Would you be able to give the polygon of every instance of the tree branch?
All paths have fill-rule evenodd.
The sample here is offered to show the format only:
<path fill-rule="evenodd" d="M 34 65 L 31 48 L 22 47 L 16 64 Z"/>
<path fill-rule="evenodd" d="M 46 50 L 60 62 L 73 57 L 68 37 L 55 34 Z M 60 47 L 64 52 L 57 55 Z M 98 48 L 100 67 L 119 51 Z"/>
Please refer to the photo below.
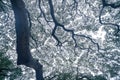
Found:
<path fill-rule="evenodd" d="M 104 9 L 104 8 L 109 6 L 115 9 L 119 7 L 120 7 L 120 4 L 116 5 L 116 3 L 110 4 L 109 4 L 104 0 L 102 0 L 102 5 L 103 5 L 101 10 L 100 11 L 99 18 L 99 22 L 104 25 L 110 25 L 118 27 L 117 28 L 117 30 L 115 34 L 117 37 L 117 35 L 120 30 L 120 25 L 113 23 L 103 23 L 101 19 L 102 13 L 102 12 Z"/>
<path fill-rule="evenodd" d="M 31 54 L 29 47 L 29 43 L 30 31 L 30 27 L 28 26 L 32 26 L 31 25 L 29 21 L 30 21 L 30 16 L 25 8 L 25 5 L 23 1 L 21 0 L 10 0 L 12 5 L 12 8 L 14 12 L 15 17 L 15 21 L 16 37 L 17 37 L 16 40 L 17 44 L 16 48 L 18 56 L 17 60 L 17 64 L 20 65 L 27 65 L 25 66 L 33 68 L 36 72 L 36 79 L 39 80 L 44 80 L 43 77 L 42 65 L 37 61 L 39 60 L 34 59 Z"/>
<path fill-rule="evenodd" d="M 58 27 L 62 27 L 64 30 L 64 31 L 68 32 L 72 34 L 72 39 L 73 39 L 75 43 L 75 47 L 77 47 L 78 46 L 76 41 L 75 36 L 83 37 L 88 39 L 93 43 L 96 45 L 97 45 L 98 50 L 98 52 L 100 48 L 99 47 L 98 43 L 97 43 L 92 40 L 93 39 L 89 37 L 84 35 L 79 35 L 74 33 L 74 30 L 69 29 L 65 28 L 65 26 L 64 25 L 59 23 L 56 19 L 54 14 L 55 14 L 53 5 L 52 0 L 48 0 L 48 1 L 50 8 L 50 13 L 52 18 L 55 25 L 52 32 L 52 35 L 58 43 L 57 42 L 57 46 L 62 46 L 62 43 L 55 34 L 56 31 Z"/>

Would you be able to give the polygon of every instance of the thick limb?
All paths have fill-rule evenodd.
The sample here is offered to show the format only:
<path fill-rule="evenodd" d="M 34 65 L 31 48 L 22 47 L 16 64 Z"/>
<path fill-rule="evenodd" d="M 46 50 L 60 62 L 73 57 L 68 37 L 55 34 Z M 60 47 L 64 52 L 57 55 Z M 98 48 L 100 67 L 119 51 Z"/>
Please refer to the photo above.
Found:
<path fill-rule="evenodd" d="M 16 46 L 17 44 L 16 49 L 18 55 L 17 62 L 18 65 L 24 65 L 28 67 L 33 68 L 36 72 L 36 79 L 39 80 L 44 80 L 43 77 L 42 72 L 43 74 L 42 69 L 42 65 L 37 61 L 39 60 L 34 59 L 31 54 L 29 47 L 29 43 L 30 31 L 29 23 L 28 19 L 29 21 L 28 17 L 29 19 L 27 11 L 25 8 L 25 5 L 23 1 L 21 0 L 11 0 L 12 8 L 14 12 L 15 17 L 15 21 L 16 37 L 17 37 L 16 40 Z"/>

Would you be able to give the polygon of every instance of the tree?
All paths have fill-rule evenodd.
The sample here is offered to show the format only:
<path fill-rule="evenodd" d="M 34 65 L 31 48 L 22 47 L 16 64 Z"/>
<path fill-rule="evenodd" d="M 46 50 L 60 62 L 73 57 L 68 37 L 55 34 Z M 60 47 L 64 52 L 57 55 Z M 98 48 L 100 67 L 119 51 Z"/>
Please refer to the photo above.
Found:
<path fill-rule="evenodd" d="M 22 71 L 21 68 L 17 67 L 12 60 L 11 60 L 8 58 L 11 57 L 6 54 L 9 48 L 8 49 L 9 45 L 8 46 L 6 42 L 8 38 L 7 39 L 7 34 L 6 36 L 2 30 L 4 30 L 5 26 L 1 25 L 0 27 L 1 28 L 0 33 L 0 43 L 1 41 L 0 48 L 0 80 L 4 80 L 7 79 L 12 80 L 17 78 L 21 76 L 22 75 Z M 7 5 L 1 0 L 0 1 L 0 12 L 2 13 L 3 11 L 4 14 L 7 13 L 8 5 Z M 1 19 L 2 21 L 2 18 Z M 1 21 L 0 23 L 1 24 Z"/>
<path fill-rule="evenodd" d="M 15 16 L 15 26 L 17 38 L 16 41 L 17 39 L 17 50 L 16 48 L 18 56 L 17 60 L 17 64 L 20 65 L 25 65 L 34 69 L 35 69 L 36 73 L 36 79 L 39 80 L 43 80 L 43 75 L 41 74 L 43 74 L 42 70 L 42 66 L 43 65 L 39 64 L 38 60 L 34 59 L 31 54 L 29 47 L 29 42 L 30 30 L 28 20 L 27 21 L 28 17 L 27 10 L 25 9 L 25 5 L 23 1 L 21 0 L 11 0 L 12 8 L 14 12 Z"/>
<path fill-rule="evenodd" d="M 12 80 L 20 76 L 21 76 L 21 71 L 22 73 L 21 68 L 16 68 L 14 64 L 13 65 L 12 61 L 9 60 L 8 57 L 6 57 L 4 52 L 2 51 L 4 50 L 0 51 L 0 80 L 4 80 L 6 78 L 10 80 Z"/>
<path fill-rule="evenodd" d="M 17 42 L 18 64 L 22 64 L 31 67 L 29 63 L 29 66 L 27 63 L 31 62 L 31 63 L 35 61 L 32 56 L 40 58 L 39 59 L 40 63 L 44 65 L 43 69 L 45 79 L 47 78 L 46 77 L 54 79 L 61 78 L 59 79 L 65 78 L 69 78 L 66 76 L 74 76 L 71 78 L 77 79 L 81 79 L 85 78 L 90 79 L 96 79 L 96 77 L 102 79 L 106 79 L 110 80 L 112 78 L 116 79 L 116 80 L 120 78 L 119 73 L 119 68 L 120 70 L 119 63 L 119 52 L 120 54 L 119 47 L 120 49 L 119 40 L 120 35 L 119 24 L 120 20 L 119 13 L 120 15 L 119 9 L 120 5 L 119 1 L 107 0 L 52 0 L 35 0 L 37 1 L 26 0 L 23 2 L 22 0 L 16 1 L 11 0 L 12 6 L 15 16 L 15 22 L 17 38 Z M 39 73 L 43 73 L 41 68 Z M 21 3 L 24 6 L 20 6 Z M 37 60 L 36 63 L 38 63 Z M 25 5 L 24 2 L 26 3 Z M 32 52 L 33 54 L 30 53 Z M 73 74 L 70 73 L 72 72 Z"/>

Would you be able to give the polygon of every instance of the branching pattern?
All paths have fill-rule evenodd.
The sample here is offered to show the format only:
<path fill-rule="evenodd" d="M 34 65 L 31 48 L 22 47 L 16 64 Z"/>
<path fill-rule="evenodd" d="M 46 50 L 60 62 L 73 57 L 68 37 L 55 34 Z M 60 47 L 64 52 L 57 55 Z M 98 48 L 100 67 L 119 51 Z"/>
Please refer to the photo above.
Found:
<path fill-rule="evenodd" d="M 65 28 L 65 26 L 57 21 L 54 14 L 55 14 L 53 6 L 52 0 L 48 0 L 50 8 L 50 13 L 52 17 L 53 21 L 55 25 L 52 32 L 52 35 L 58 43 L 57 42 L 57 46 L 62 46 L 62 43 L 55 34 L 55 33 L 57 29 L 57 27 L 61 27 L 65 30 L 64 31 L 68 32 L 72 34 L 72 39 L 73 39 L 75 43 L 75 47 L 77 47 L 78 46 L 76 41 L 75 36 L 83 37 L 89 39 L 93 44 L 94 42 L 95 46 L 96 44 L 99 52 L 100 47 L 99 49 L 99 44 L 93 41 L 92 38 L 89 37 L 85 35 L 79 35 L 74 33 L 74 30 L 69 29 Z M 77 3 L 76 0 L 75 3 Z"/>
<path fill-rule="evenodd" d="M 119 30 L 120 32 L 120 25 L 113 23 L 106 23 L 102 22 L 101 18 L 102 14 L 103 11 L 105 7 L 109 7 L 109 6 L 115 9 L 118 8 L 120 8 L 120 2 L 116 2 L 116 3 L 109 4 L 104 0 L 102 0 L 102 5 L 103 5 L 99 15 L 99 22 L 104 25 L 110 25 L 118 27 L 117 28 L 117 30 L 115 34 L 117 37 Z"/>
<path fill-rule="evenodd" d="M 107 51 L 105 46 L 104 46 L 107 42 L 105 38 L 106 36 L 108 37 L 112 37 L 114 36 L 105 35 L 107 34 L 103 28 L 108 25 L 115 27 L 115 39 L 118 34 L 120 30 L 120 26 L 118 23 L 103 21 L 102 16 L 103 18 L 104 9 L 107 8 L 111 8 L 115 10 L 119 8 L 120 8 L 120 1 L 114 3 L 110 3 L 109 4 L 107 0 L 96 1 L 92 0 L 59 0 L 61 1 L 53 0 L 37 0 L 30 3 L 31 4 L 37 3 L 34 5 L 38 7 L 32 12 L 31 13 L 33 16 L 30 15 L 30 10 L 29 12 L 26 8 L 25 10 L 25 4 L 24 6 L 17 6 L 15 3 L 14 5 L 18 7 L 13 8 L 15 12 L 16 31 L 17 35 L 17 51 L 19 59 L 18 61 L 18 65 L 22 64 L 32 68 L 36 69 L 36 77 L 40 78 L 38 73 L 42 72 L 41 73 L 41 76 L 43 72 L 34 66 L 32 65 L 39 65 L 38 60 L 34 59 L 32 56 L 29 48 L 29 43 L 33 45 L 30 45 L 32 47 L 31 51 L 39 54 L 35 54 L 35 56 L 39 57 L 43 63 L 45 67 L 45 68 L 49 66 L 53 68 L 54 64 L 58 64 L 57 67 L 61 68 L 59 69 L 58 69 L 54 67 L 58 72 L 66 63 L 68 64 L 64 66 L 74 67 L 79 69 L 79 70 L 74 72 L 78 74 L 76 79 L 82 79 L 85 78 L 89 80 L 92 78 L 87 75 L 80 75 L 80 78 L 79 77 L 79 73 L 81 73 L 82 66 L 83 68 L 84 66 L 86 70 L 96 68 L 96 64 L 98 69 L 90 70 L 94 72 L 92 73 L 98 73 L 93 70 L 103 71 L 99 69 L 99 58 L 103 63 L 106 58 L 106 60 L 110 59 L 108 55 L 108 58 L 106 57 Z M 49 79 L 53 79 L 60 75 L 59 74 L 54 76 L 49 78 Z M 39 11 L 35 13 L 35 17 L 33 14 L 35 10 Z M 100 36 L 102 36 L 102 30 L 104 35 L 104 38 Z M 33 35 L 29 32 L 33 30 Z M 10 1 L 14 2 L 18 1 L 12 0 Z M 31 10 L 34 9 L 33 5 Z M 18 0 L 22 2 L 24 1 L 20 0 Z M 7 23 L 8 20 L 5 19 Z M 94 68 L 91 68 L 91 64 L 92 66 Z M 28 39 L 31 38 L 31 41 Z M 49 76 L 49 74 L 47 75 L 44 76 Z M 58 63 L 61 61 L 59 65 Z M 50 74 L 52 71 L 52 68 L 51 70 Z M 86 72 L 88 71 L 84 71 L 82 72 Z M 101 6 L 102 3 L 102 8 Z M 18 8 L 20 9 L 15 9 Z M 8 17 L 10 16 L 9 14 Z M 30 28 L 33 27 L 35 28 Z M 88 33 L 91 32 L 90 34 Z M 102 66 L 101 64 L 100 67 Z"/>

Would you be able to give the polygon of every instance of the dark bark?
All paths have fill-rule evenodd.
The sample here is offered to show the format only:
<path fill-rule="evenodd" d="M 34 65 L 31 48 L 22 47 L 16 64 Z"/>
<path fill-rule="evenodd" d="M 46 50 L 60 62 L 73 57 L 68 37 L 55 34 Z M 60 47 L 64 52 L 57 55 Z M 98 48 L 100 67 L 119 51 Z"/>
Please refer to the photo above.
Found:
<path fill-rule="evenodd" d="M 58 27 L 62 27 L 63 30 L 67 32 L 71 33 L 72 37 L 73 40 L 75 44 L 75 48 L 78 47 L 77 40 L 76 42 L 75 36 L 79 37 L 83 37 L 90 40 L 91 42 L 97 46 L 98 50 L 98 52 L 100 48 L 98 43 L 94 42 L 94 40 L 88 36 L 87 36 L 83 34 L 79 35 L 74 33 L 74 30 L 70 29 L 68 29 L 62 24 L 58 22 L 55 16 L 54 6 L 53 5 L 53 1 L 52 0 L 48 0 L 48 2 L 50 9 L 50 14 L 52 18 L 55 25 L 52 31 L 52 35 L 57 42 L 58 42 L 57 45 L 58 46 L 62 46 L 62 43 L 59 39 L 55 34 L 56 31 Z M 90 48 L 89 47 L 87 48 L 80 48 L 83 49 L 87 49 L 89 51 Z M 76 2 L 76 0 L 73 1 Z"/>
<path fill-rule="evenodd" d="M 16 37 L 17 37 L 16 40 L 16 45 L 17 43 L 16 49 L 18 57 L 17 60 L 17 64 L 20 65 L 27 65 L 25 66 L 33 68 L 36 72 L 36 79 L 39 80 L 44 80 L 43 78 L 42 65 L 37 61 L 39 60 L 34 59 L 31 54 L 30 52 L 29 45 L 29 40 L 30 32 L 29 25 L 29 21 L 28 21 L 29 19 L 27 11 L 25 8 L 25 5 L 23 1 L 21 0 L 10 0 L 12 5 L 12 8 L 14 12 L 15 21 Z"/>

